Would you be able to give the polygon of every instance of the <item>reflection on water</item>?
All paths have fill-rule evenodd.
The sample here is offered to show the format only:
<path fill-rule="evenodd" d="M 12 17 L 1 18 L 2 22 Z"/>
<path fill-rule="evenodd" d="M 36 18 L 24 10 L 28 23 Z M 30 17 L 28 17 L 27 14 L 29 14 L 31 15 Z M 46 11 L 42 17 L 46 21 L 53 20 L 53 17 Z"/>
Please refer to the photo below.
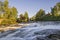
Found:
<path fill-rule="evenodd" d="M 16 30 L 12 31 L 8 31 L 0 34 L 0 40 L 56 40 L 60 39 L 60 22 L 58 21 L 52 22 L 54 21 L 50 22 L 40 22 L 30 23 L 30 25 L 23 28 L 20 28 Z"/>

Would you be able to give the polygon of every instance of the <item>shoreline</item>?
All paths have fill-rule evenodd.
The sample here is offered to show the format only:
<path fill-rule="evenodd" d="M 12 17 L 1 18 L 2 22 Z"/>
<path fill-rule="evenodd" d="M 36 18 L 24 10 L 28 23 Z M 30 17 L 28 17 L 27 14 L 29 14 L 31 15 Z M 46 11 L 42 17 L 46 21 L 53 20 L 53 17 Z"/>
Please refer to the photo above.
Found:
<path fill-rule="evenodd" d="M 26 23 L 24 24 L 17 24 L 5 27 L 1 27 L 0 30 L 0 32 L 4 32 L 9 30 L 13 30 L 24 27 L 29 25 L 31 24 Z"/>

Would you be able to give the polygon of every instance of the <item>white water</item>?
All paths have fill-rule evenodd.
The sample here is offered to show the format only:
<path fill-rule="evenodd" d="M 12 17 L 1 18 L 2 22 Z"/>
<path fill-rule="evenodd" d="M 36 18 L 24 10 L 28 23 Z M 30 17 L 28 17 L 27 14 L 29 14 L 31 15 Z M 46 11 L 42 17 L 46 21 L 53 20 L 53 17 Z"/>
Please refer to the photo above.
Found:
<path fill-rule="evenodd" d="M 42 39 L 48 40 L 46 39 L 45 38 L 49 33 L 50 35 L 50 31 L 52 33 L 55 32 L 57 30 L 60 32 L 59 29 L 60 31 L 60 22 L 40 22 L 36 23 L 30 23 L 30 25 L 23 28 L 20 28 L 12 32 L 8 31 L 9 32 L 5 32 L 1 34 L 0 33 L 0 37 L 2 34 L 3 37 L 0 38 L 0 40 L 38 40 L 37 37 L 39 38 L 43 38 L 41 39 L 44 40 Z M 52 31 L 50 30 L 49 31 L 47 30 L 48 33 L 47 35 L 47 33 L 43 33 L 47 31 L 42 32 L 44 31 L 41 30 L 45 30 L 47 29 L 51 29 L 55 29 L 55 31 L 53 30 Z M 6 36 L 4 36 L 4 35 L 5 35 Z"/>

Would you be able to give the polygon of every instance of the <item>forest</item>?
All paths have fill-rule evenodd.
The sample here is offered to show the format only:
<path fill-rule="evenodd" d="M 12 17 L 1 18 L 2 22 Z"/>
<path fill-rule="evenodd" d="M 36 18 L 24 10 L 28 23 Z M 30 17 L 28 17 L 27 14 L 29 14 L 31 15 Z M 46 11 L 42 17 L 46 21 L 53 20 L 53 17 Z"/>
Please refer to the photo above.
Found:
<path fill-rule="evenodd" d="M 39 21 L 60 21 L 60 2 L 56 3 L 57 4 L 53 7 L 51 7 L 51 12 L 47 12 L 49 13 L 47 15 L 44 9 L 40 9 L 33 17 L 29 18 L 28 12 L 23 13 L 25 14 L 20 14 L 18 18 L 18 12 L 16 8 L 14 7 L 10 7 L 9 4 L 8 0 L 3 1 L 5 2 L 0 1 L 0 25 L 7 25 L 19 23 L 23 22 L 27 23 L 26 22 L 36 21 L 34 22 Z"/>

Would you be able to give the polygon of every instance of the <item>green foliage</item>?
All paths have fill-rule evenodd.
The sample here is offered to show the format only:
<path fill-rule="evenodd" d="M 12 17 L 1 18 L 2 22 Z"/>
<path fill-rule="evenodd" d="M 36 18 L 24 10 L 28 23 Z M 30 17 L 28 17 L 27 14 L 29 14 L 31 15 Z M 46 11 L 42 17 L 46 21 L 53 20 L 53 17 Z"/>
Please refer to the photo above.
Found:
<path fill-rule="evenodd" d="M 45 11 L 42 9 L 41 9 L 37 12 L 36 16 L 36 20 L 38 21 L 42 18 L 41 17 L 45 15 Z"/>
<path fill-rule="evenodd" d="M 19 18 L 17 20 L 18 24 L 20 22 L 28 22 L 29 20 L 28 13 L 26 11 L 24 15 L 22 14 L 20 14 Z"/>
<path fill-rule="evenodd" d="M 9 21 L 10 20 L 3 20 L 1 23 L 1 25 L 6 25 L 10 24 Z"/>
<path fill-rule="evenodd" d="M 28 22 L 29 21 L 29 17 L 27 12 L 26 11 L 24 15 L 22 14 L 21 13 L 19 18 L 17 18 L 17 13 L 18 13 L 16 8 L 14 7 L 9 7 L 9 3 L 8 0 L 6 0 L 3 2 L 0 1 L 0 19 L 4 19 L 3 20 L 1 23 L 3 25 L 12 24 L 16 23 L 16 21 L 20 23 L 21 22 Z M 51 13 L 45 14 L 45 11 L 42 9 L 39 10 L 36 14 L 36 15 L 31 18 L 30 19 L 30 20 L 35 21 L 57 21 L 55 20 L 60 21 L 60 2 L 58 3 L 53 7 L 51 9 Z"/>
<path fill-rule="evenodd" d="M 45 14 L 44 10 L 42 10 L 42 9 L 37 12 L 35 19 L 37 21 L 60 21 L 60 2 L 58 3 L 53 7 L 51 9 L 51 13 Z"/>
<path fill-rule="evenodd" d="M 24 16 L 27 20 L 28 18 L 28 14 L 29 13 L 25 12 Z"/>
<path fill-rule="evenodd" d="M 35 16 L 34 16 L 30 18 L 30 21 L 35 21 Z"/>
<path fill-rule="evenodd" d="M 17 17 L 17 13 L 18 13 L 16 8 L 14 7 L 12 7 L 12 9 L 11 13 L 12 17 L 16 19 Z"/>
<path fill-rule="evenodd" d="M 14 7 L 11 8 L 10 9 L 8 0 L 3 1 L 5 2 L 0 2 L 0 19 L 4 19 L 1 24 L 12 24 L 16 23 L 17 16 L 17 12 L 18 13 L 16 8 Z M 7 19 L 7 20 L 6 21 L 6 19 Z"/>
<path fill-rule="evenodd" d="M 24 22 L 25 18 L 23 14 L 20 14 L 20 22 Z"/>
<path fill-rule="evenodd" d="M 16 23 L 15 20 L 9 19 L 4 19 L 1 23 L 1 25 L 6 25 L 15 24 Z"/>
<path fill-rule="evenodd" d="M 57 16 L 59 16 L 60 15 L 59 11 L 60 13 L 60 3 L 57 3 L 52 9 L 51 7 L 51 11 L 52 15 Z"/>
<path fill-rule="evenodd" d="M 24 15 L 25 18 L 25 22 L 27 22 L 29 18 L 28 15 L 28 13 L 26 11 Z"/>
<path fill-rule="evenodd" d="M 8 7 L 9 2 L 7 1 L 9 0 L 5 0 L 4 3 L 4 7 Z"/>

